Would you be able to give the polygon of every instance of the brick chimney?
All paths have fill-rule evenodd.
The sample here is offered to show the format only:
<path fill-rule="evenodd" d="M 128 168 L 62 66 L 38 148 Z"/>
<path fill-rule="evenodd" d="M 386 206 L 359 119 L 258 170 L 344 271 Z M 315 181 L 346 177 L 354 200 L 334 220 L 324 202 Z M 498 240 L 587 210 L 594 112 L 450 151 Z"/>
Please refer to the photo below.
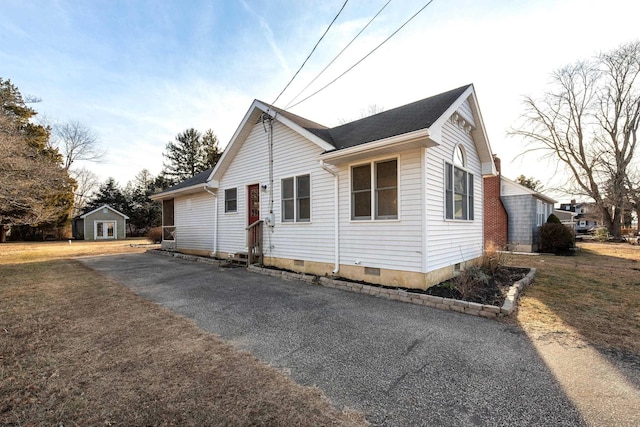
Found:
<path fill-rule="evenodd" d="M 501 160 L 494 154 L 493 159 L 497 172 L 497 176 L 483 177 L 484 189 L 484 236 L 485 248 L 492 245 L 498 249 L 502 249 L 506 247 L 508 242 L 508 216 L 501 199 Z"/>

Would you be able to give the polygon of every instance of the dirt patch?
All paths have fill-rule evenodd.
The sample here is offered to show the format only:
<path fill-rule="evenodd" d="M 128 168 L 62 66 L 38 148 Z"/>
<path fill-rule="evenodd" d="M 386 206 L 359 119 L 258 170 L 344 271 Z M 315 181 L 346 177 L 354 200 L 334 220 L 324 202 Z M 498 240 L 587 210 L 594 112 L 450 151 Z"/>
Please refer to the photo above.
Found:
<path fill-rule="evenodd" d="M 347 410 L 341 412 L 334 409 L 319 389 L 299 386 L 281 373 L 259 361 L 249 353 L 239 352 L 215 336 L 201 331 L 193 323 L 135 295 L 129 290 L 72 260 L 53 261 L 3 265 L 0 283 L 0 425 L 325 425 L 365 425 L 363 414 Z"/>

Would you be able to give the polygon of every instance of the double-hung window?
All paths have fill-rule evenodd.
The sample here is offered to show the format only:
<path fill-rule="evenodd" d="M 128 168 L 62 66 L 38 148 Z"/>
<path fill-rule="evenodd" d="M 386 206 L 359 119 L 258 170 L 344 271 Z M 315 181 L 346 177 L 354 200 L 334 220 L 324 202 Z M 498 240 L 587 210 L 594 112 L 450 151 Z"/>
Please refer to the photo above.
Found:
<path fill-rule="evenodd" d="M 398 219 L 398 192 L 397 159 L 392 159 L 351 167 L 351 220 L 372 220 L 372 212 L 375 220 Z"/>
<path fill-rule="evenodd" d="M 465 169 L 466 163 L 466 157 L 461 146 L 457 146 L 455 151 L 454 158 L 454 163 L 445 162 L 445 218 L 459 220 L 474 220 L 474 176 Z"/>
<path fill-rule="evenodd" d="M 310 175 L 301 175 L 301 176 L 286 178 L 281 180 L 282 218 L 282 222 L 310 222 L 311 210 Z"/>
<path fill-rule="evenodd" d="M 224 201 L 225 205 L 225 212 L 237 212 L 237 188 L 232 188 L 228 189 L 225 189 L 225 197 Z"/>

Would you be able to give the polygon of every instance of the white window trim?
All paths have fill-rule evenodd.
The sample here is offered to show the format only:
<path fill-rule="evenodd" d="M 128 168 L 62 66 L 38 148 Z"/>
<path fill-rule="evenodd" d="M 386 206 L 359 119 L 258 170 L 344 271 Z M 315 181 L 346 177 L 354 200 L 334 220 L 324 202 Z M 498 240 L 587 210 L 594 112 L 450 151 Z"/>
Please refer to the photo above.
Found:
<path fill-rule="evenodd" d="M 223 206 L 224 214 L 237 214 L 239 210 L 239 205 L 238 207 L 239 201 L 239 196 L 238 187 L 232 187 L 224 189 L 224 199 Z M 236 204 L 236 209 L 227 211 L 227 207 L 226 202 L 227 202 L 226 193 L 227 190 L 231 190 L 233 189 L 237 190 L 236 191 L 236 200 L 235 198 Z"/>
<path fill-rule="evenodd" d="M 280 179 L 280 223 L 283 225 L 302 225 L 311 224 L 313 221 L 313 182 L 311 173 L 304 173 L 296 175 L 286 176 Z M 298 220 L 298 204 L 297 189 L 298 177 L 309 176 L 309 203 L 310 205 L 309 220 L 304 220 L 302 221 Z M 293 203 L 294 207 L 293 218 L 292 220 L 284 220 L 283 193 L 283 187 L 282 182 L 287 179 L 293 179 Z"/>
<path fill-rule="evenodd" d="M 450 161 L 444 160 L 442 164 L 443 178 L 442 184 L 443 190 L 443 220 L 447 222 L 474 223 L 476 220 L 476 214 L 475 203 L 477 199 L 477 194 L 475 184 L 478 178 L 476 173 L 472 172 L 468 166 L 468 158 L 467 151 L 464 145 L 460 143 L 456 144 L 452 153 Z M 452 196 L 452 210 L 453 218 L 447 218 L 447 178 L 446 174 L 447 170 L 447 165 L 452 165 L 452 179 L 455 181 L 455 167 L 467 173 L 467 219 L 455 218 L 455 182 Z M 456 152 L 459 147 L 461 149 L 466 164 L 462 166 L 455 164 L 455 158 Z M 473 176 L 473 206 L 469 201 L 469 175 Z M 473 219 L 469 219 L 469 213 L 472 208 L 473 212 Z"/>
<path fill-rule="evenodd" d="M 348 174 L 349 172 L 349 209 L 350 211 L 349 222 L 356 224 L 358 223 L 385 222 L 397 222 L 401 221 L 401 203 L 401 191 L 400 178 L 401 164 L 399 155 L 392 157 L 383 157 L 377 158 L 364 162 L 360 162 L 349 164 Z M 392 160 L 396 160 L 396 171 L 397 207 L 396 218 L 385 218 L 377 219 L 375 218 L 376 210 L 376 198 L 375 175 L 375 169 L 374 164 L 381 163 Z M 366 165 L 370 165 L 371 193 L 371 216 L 367 219 L 355 219 L 353 209 L 352 168 Z"/>
<path fill-rule="evenodd" d="M 94 240 L 115 240 L 119 237 L 117 237 L 118 224 L 117 220 L 94 220 L 94 235 L 93 233 Z M 114 236 L 112 237 L 101 237 L 103 236 L 98 237 L 97 232 L 97 227 L 98 223 L 113 223 L 114 225 Z"/>

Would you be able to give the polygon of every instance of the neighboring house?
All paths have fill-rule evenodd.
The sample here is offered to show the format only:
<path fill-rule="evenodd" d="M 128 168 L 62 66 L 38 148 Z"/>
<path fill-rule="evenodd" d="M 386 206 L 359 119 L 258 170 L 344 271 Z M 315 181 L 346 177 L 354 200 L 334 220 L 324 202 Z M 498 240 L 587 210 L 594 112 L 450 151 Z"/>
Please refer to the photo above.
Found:
<path fill-rule="evenodd" d="M 215 168 L 150 197 L 163 202 L 164 248 L 222 258 L 243 252 L 262 258 L 265 265 L 318 275 L 331 275 L 395 286 L 424 288 L 454 275 L 455 271 L 477 262 L 483 254 L 483 176 L 495 173 L 492 155 L 473 86 L 469 85 L 333 128 L 329 128 L 257 100 L 253 102 Z"/>
<path fill-rule="evenodd" d="M 583 202 L 577 202 L 573 198 L 570 203 L 561 203 L 559 210 L 562 211 L 575 213 L 574 222 L 573 221 L 575 233 L 585 233 L 593 231 L 596 228 L 602 225 L 601 219 L 595 203 Z"/>
<path fill-rule="evenodd" d="M 126 239 L 126 221 L 129 217 L 107 205 L 103 205 L 76 218 L 73 222 L 73 236 L 78 239 L 91 240 Z"/>
<path fill-rule="evenodd" d="M 571 229 L 575 230 L 575 226 L 577 222 L 576 218 L 578 214 L 574 212 L 563 210 L 556 209 L 554 212 L 555 216 L 560 220 L 562 224 L 569 226 Z"/>
<path fill-rule="evenodd" d="M 485 242 L 492 242 L 498 247 L 506 247 L 510 250 L 525 252 L 534 252 L 538 250 L 538 228 L 545 223 L 550 214 L 554 212 L 554 206 L 555 200 L 507 178 L 500 174 L 500 160 L 494 156 L 498 177 L 485 177 L 485 205 L 487 210 L 485 218 Z M 504 233 L 506 228 L 506 240 Z"/>

